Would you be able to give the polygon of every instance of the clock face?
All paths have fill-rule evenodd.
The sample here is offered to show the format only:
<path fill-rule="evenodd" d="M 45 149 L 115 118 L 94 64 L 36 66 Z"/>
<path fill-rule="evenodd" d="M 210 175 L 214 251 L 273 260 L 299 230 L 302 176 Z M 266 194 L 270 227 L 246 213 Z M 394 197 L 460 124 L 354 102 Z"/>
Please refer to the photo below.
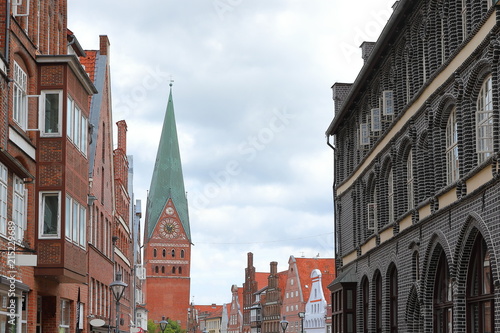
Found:
<path fill-rule="evenodd" d="M 165 210 L 168 215 L 172 215 L 174 213 L 174 209 L 171 207 L 167 207 L 166 210 Z"/>
<path fill-rule="evenodd" d="M 167 218 L 161 222 L 161 226 L 160 233 L 161 237 L 164 238 L 170 239 L 177 238 L 179 235 L 180 230 L 179 225 L 173 218 Z"/>

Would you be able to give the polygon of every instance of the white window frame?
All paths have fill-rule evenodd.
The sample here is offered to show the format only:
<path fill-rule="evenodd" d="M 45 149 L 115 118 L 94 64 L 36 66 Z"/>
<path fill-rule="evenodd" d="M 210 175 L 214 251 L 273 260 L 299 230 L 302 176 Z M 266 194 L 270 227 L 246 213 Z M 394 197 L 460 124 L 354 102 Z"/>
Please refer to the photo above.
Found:
<path fill-rule="evenodd" d="M 363 146 L 370 145 L 369 125 L 370 124 L 365 123 L 361 123 L 360 125 L 359 134 L 360 146 Z"/>
<path fill-rule="evenodd" d="M 7 232 L 7 213 L 8 191 L 8 170 L 6 166 L 0 163 L 0 233 L 6 236 Z"/>
<path fill-rule="evenodd" d="M 414 187 L 413 166 L 413 151 L 411 148 L 410 150 L 407 157 L 406 164 L 407 180 L 406 178 L 407 198 L 407 206 L 408 210 L 412 210 L 414 207 Z"/>
<path fill-rule="evenodd" d="M 39 98 L 40 122 L 40 127 L 41 135 L 45 137 L 60 137 L 62 132 L 62 95 L 63 95 L 61 90 L 45 90 L 41 92 L 41 98 Z M 57 94 L 58 95 L 57 128 L 56 132 L 50 132 L 46 131 L 46 96 L 50 94 L 51 95 Z"/>
<path fill-rule="evenodd" d="M 27 191 L 24 184 L 23 180 L 17 176 L 14 176 L 13 193 L 13 221 L 15 225 L 15 237 L 17 242 L 21 243 L 24 238 L 24 234 L 26 227 L 27 198 Z"/>
<path fill-rule="evenodd" d="M 19 125 L 21 129 L 25 130 L 27 129 L 28 107 L 27 85 L 28 77 L 26 73 L 16 61 L 14 61 L 14 78 L 13 101 L 13 120 Z"/>
<path fill-rule="evenodd" d="M 453 108 L 448 118 L 446 129 L 446 156 L 447 178 L 447 184 L 449 185 L 455 182 L 459 179 L 459 167 L 458 144 L 458 126 L 456 116 L 456 108 Z"/>
<path fill-rule="evenodd" d="M 72 238 L 72 199 L 70 196 L 66 196 L 65 207 L 65 235 L 67 240 L 71 240 Z"/>
<path fill-rule="evenodd" d="M 387 90 L 382 92 L 382 105 L 383 115 L 387 115 L 391 116 L 394 115 L 394 94 L 392 90 Z"/>
<path fill-rule="evenodd" d="M 10 332 L 21 333 L 26 331 L 27 322 L 26 317 L 27 311 L 25 310 L 23 314 L 23 302 L 27 302 L 27 297 L 22 297 L 24 296 L 16 293 L 13 297 L 6 292 L 2 291 L 0 294 L 0 315 L 0 319 L 3 323 L 6 332 Z M 8 306 L 12 304 L 11 302 L 15 302 L 15 309 L 11 312 Z M 7 326 L 7 324 L 14 322 L 15 322 L 14 326 L 11 325 Z M 27 305 L 25 305 L 25 309 L 27 309 Z M 14 331 L 10 329 L 15 328 Z"/>
<path fill-rule="evenodd" d="M 476 149 L 478 161 L 478 165 L 487 160 L 493 153 L 493 110 L 492 87 L 492 78 L 490 74 L 483 82 L 477 99 L 476 108 Z"/>
<path fill-rule="evenodd" d="M 87 156 L 88 138 L 88 120 L 83 113 L 80 107 L 76 103 L 72 97 L 68 96 L 67 103 L 67 136 L 70 140 L 84 156 Z"/>
<path fill-rule="evenodd" d="M 374 108 L 372 109 L 371 110 L 371 131 L 374 132 L 379 132 L 382 130 L 381 117 L 381 112 L 380 108 Z"/>
<path fill-rule="evenodd" d="M 67 240 L 72 242 L 78 245 L 84 249 L 86 248 L 86 215 L 87 217 L 86 207 L 75 200 L 71 196 L 67 195 L 66 198 L 66 203 L 65 236 Z"/>
<path fill-rule="evenodd" d="M 61 191 L 45 191 L 40 193 L 40 201 L 39 205 L 40 209 L 39 224 L 39 239 L 60 239 L 61 235 Z M 48 197 L 57 197 L 57 221 L 56 234 L 44 234 L 45 214 L 45 199 Z"/>
<path fill-rule="evenodd" d="M 69 333 L 70 331 L 71 307 L 70 309 L 71 303 L 69 300 L 65 299 L 61 299 L 60 304 L 60 320 L 58 333 Z"/>

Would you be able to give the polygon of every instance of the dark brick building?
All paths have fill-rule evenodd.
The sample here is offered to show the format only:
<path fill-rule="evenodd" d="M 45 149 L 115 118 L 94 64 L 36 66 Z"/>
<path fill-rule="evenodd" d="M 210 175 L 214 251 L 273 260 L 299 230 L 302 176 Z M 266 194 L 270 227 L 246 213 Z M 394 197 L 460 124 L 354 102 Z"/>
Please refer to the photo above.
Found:
<path fill-rule="evenodd" d="M 499 62 L 500 50 L 499 27 L 500 7 L 490 0 L 449 1 L 445 0 L 402 0 L 395 4 L 393 13 L 376 44 L 363 44 L 366 61 L 355 81 L 346 92 L 346 84 L 334 85 L 335 115 L 326 133 L 334 150 L 334 185 L 337 277 L 329 287 L 332 292 L 333 332 L 494 332 L 500 328 L 499 289 L 500 284 L 498 246 L 500 240 L 499 179 L 500 124 L 499 109 Z"/>

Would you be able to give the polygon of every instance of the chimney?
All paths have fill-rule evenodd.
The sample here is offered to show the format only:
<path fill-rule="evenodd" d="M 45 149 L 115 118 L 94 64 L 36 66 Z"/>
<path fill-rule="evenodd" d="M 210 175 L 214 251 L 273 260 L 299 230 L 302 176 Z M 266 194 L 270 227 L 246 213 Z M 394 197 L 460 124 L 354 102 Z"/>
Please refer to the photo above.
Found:
<path fill-rule="evenodd" d="M 248 255 L 247 267 L 252 267 L 253 265 L 253 254 L 252 252 L 248 252 L 247 257 Z"/>
<path fill-rule="evenodd" d="M 109 55 L 109 51 L 110 43 L 108 38 L 107 35 L 100 35 L 99 38 L 100 44 L 100 48 L 99 48 L 101 56 L 102 55 Z"/>
<path fill-rule="evenodd" d="M 277 273 L 277 264 L 279 264 L 275 261 L 274 261 L 270 263 L 270 274 L 272 275 L 276 275 Z"/>
<path fill-rule="evenodd" d="M 122 150 L 125 154 L 126 152 L 126 139 L 127 125 L 125 121 L 126 120 L 121 120 L 116 123 L 118 128 L 118 146 L 117 148 Z"/>
<path fill-rule="evenodd" d="M 337 113 L 341 108 L 347 98 L 352 86 L 352 84 L 348 83 L 335 83 L 332 87 L 332 91 L 334 103 L 335 116 Z"/>
<path fill-rule="evenodd" d="M 366 42 L 366 41 L 362 43 L 360 47 L 362 51 L 362 60 L 363 58 L 365 65 L 376 43 L 374 42 Z"/>

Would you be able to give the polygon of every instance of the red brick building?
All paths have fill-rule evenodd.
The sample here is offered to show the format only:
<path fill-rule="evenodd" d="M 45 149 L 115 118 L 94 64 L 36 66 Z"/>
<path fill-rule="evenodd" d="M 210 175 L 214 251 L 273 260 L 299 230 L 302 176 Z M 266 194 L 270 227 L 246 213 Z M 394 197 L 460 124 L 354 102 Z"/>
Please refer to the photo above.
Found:
<path fill-rule="evenodd" d="M 251 317 L 252 311 L 255 313 L 257 312 L 256 306 L 259 307 L 260 298 L 258 300 L 257 292 L 267 286 L 268 273 L 256 272 L 253 263 L 253 253 L 249 252 L 247 255 L 247 268 L 245 268 L 245 281 L 243 284 L 243 322 L 242 329 L 243 333 L 257 333 L 260 329 L 261 321 L 257 319 L 257 315 Z"/>
<path fill-rule="evenodd" d="M 109 42 L 102 36 L 100 50 L 85 52 L 67 26 L 67 0 L 41 1 L 12 1 L 0 0 L 0 249 L 4 255 L 0 261 L 0 330 L 5 331 L 12 329 L 16 332 L 89 332 L 91 328 L 88 319 L 114 316 L 109 284 L 113 279 L 113 253 L 119 253 L 118 266 L 126 278 L 130 275 L 130 264 L 126 230 L 130 215 L 127 211 L 127 163 L 124 141 L 118 148 L 113 162 L 109 83 L 109 58 L 101 63 L 107 54 Z M 129 331 L 126 296 L 122 308 L 127 320 L 121 329 Z M 95 113 L 91 103 L 99 106 L 98 126 L 93 122 Z M 114 234 L 118 236 L 116 250 L 113 252 L 112 241 Z M 125 185 L 125 191 L 116 192 L 115 184 Z M 37 262 L 33 261 L 33 256 L 20 257 L 31 253 L 36 254 Z M 86 72 L 80 61 L 87 61 Z M 113 169 L 119 170 L 115 178 Z"/>
<path fill-rule="evenodd" d="M 146 307 L 149 311 L 148 318 L 157 322 L 165 318 L 178 322 L 183 329 L 188 328 L 188 315 L 190 291 L 191 239 L 187 200 L 184 186 L 171 89 L 165 117 L 147 202 L 144 242 L 144 263 L 147 275 L 146 284 Z"/>
<path fill-rule="evenodd" d="M 243 321 L 243 288 L 236 285 L 232 285 L 231 290 L 231 296 L 232 294 L 229 312 L 229 319 L 227 331 L 229 333 L 242 333 Z"/>

